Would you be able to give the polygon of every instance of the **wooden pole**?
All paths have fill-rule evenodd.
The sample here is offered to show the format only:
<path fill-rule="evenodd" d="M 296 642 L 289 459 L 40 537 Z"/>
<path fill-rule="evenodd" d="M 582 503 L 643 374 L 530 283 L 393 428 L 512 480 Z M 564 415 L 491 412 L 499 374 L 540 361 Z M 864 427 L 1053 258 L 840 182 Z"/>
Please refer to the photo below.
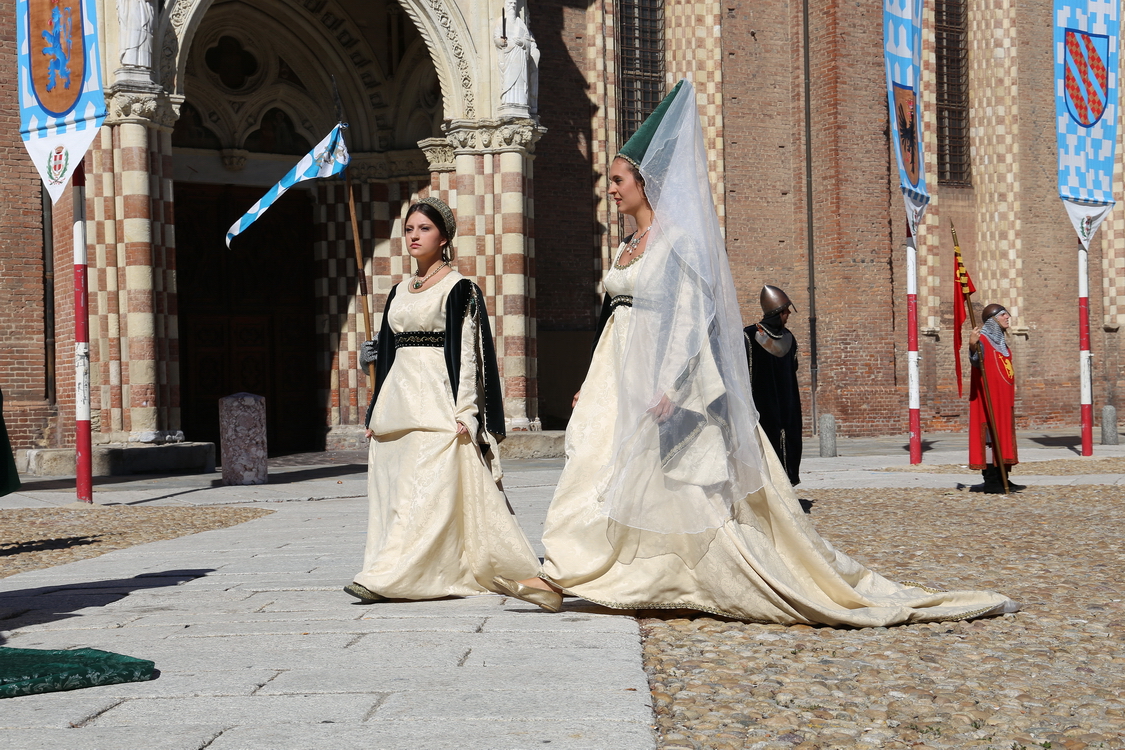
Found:
<path fill-rule="evenodd" d="M 361 238 L 359 228 L 354 189 L 348 173 L 345 169 L 345 183 L 348 199 L 357 269 L 357 274 L 359 278 L 359 289 L 366 335 L 368 340 L 373 340 L 374 335 L 372 316 L 368 299 L 369 295 L 363 258 Z M 375 383 L 375 364 L 370 362 L 368 366 L 369 388 L 373 390 Z"/>
<path fill-rule="evenodd" d="M 983 351 L 978 342 L 977 346 L 978 352 L 981 352 L 981 374 L 987 424 L 992 441 L 993 453 L 993 459 L 1000 471 L 1004 494 L 1009 494 L 1009 485 L 1001 447 L 998 438 L 997 424 L 994 416 L 985 363 L 983 356 Z M 964 303 L 966 307 L 971 329 L 976 329 L 976 318 L 971 302 L 971 294 L 965 281 L 961 279 L 961 289 Z M 951 220 L 951 227 L 956 253 L 960 253 L 956 232 Z"/>

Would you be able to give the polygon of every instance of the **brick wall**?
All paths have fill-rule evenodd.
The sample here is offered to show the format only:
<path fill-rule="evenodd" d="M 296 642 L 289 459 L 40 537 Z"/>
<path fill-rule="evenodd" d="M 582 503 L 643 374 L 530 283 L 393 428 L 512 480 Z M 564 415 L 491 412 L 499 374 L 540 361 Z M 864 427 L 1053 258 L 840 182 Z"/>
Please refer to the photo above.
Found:
<path fill-rule="evenodd" d="M 535 295 L 539 383 L 538 412 L 545 428 L 562 428 L 570 414 L 570 397 L 580 386 L 597 317 L 599 297 L 597 291 L 602 272 L 602 225 L 595 211 L 605 189 L 604 171 L 609 145 L 595 134 L 595 127 L 604 120 L 595 101 L 606 83 L 594 80 L 595 59 L 587 51 L 606 42 L 600 28 L 588 18 L 597 12 L 581 0 L 543 0 L 532 5 L 531 26 L 541 51 L 539 119 L 549 130 L 535 146 L 533 199 L 535 204 Z"/>
<path fill-rule="evenodd" d="M 540 66 L 545 72 L 540 82 L 539 117 L 549 130 L 535 147 L 536 253 L 536 301 L 540 331 L 592 329 L 596 323 L 592 303 L 576 304 L 576 295 L 592 296 L 596 279 L 594 261 L 600 256 L 593 234 L 595 192 L 602 184 L 591 171 L 591 98 L 586 76 L 586 4 L 567 0 L 543 0 L 533 5 L 532 28 L 541 52 Z"/>
<path fill-rule="evenodd" d="M 27 448 L 46 444 L 55 412 L 47 397 L 47 343 L 45 339 L 45 287 L 42 214 L 40 179 L 20 139 L 17 101 L 16 50 L 14 32 L 0 36 L 0 180 L 4 187 L 5 198 L 0 204 L 0 388 L 4 395 L 4 419 L 14 448 Z M 14 1 L 1 0 L 0 18 L 7 29 L 14 29 Z"/>
<path fill-rule="evenodd" d="M 871 52 L 882 47 L 881 7 L 861 3 L 810 3 L 810 33 L 813 233 L 819 361 L 818 412 L 834 413 L 842 434 L 857 435 L 904 431 L 906 426 L 904 217 L 897 194 L 891 195 L 883 57 Z M 804 127 L 804 83 L 801 4 L 761 3 L 733 0 L 723 5 L 724 91 L 727 180 L 727 233 L 729 250 L 746 322 L 759 319 L 758 291 L 764 282 L 785 288 L 800 309 L 791 325 L 803 348 L 801 382 L 807 389 L 810 383 L 809 296 Z M 806 426 L 813 417 L 806 392 Z"/>

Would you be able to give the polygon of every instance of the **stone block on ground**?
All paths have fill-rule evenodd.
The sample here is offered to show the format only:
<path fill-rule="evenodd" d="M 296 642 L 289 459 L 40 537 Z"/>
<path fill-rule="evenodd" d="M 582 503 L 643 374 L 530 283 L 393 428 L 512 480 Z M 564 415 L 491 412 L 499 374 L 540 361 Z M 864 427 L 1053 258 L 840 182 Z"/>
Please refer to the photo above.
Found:
<path fill-rule="evenodd" d="M 266 405 L 264 397 L 248 393 L 239 393 L 219 399 L 219 410 L 222 460 L 222 481 L 224 485 L 248 485 L 265 484 L 268 480 L 266 425 Z"/>
<path fill-rule="evenodd" d="M 500 453 L 501 459 L 559 458 L 565 456 L 565 430 L 544 430 L 542 431 L 509 431 L 507 437 L 500 445 Z"/>

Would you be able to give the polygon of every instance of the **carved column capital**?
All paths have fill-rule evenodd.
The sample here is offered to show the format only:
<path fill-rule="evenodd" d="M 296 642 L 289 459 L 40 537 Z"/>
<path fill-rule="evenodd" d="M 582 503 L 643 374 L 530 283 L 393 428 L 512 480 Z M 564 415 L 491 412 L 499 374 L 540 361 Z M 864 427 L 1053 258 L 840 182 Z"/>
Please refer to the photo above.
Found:
<path fill-rule="evenodd" d="M 106 125 L 115 125 L 125 123 L 132 123 L 170 130 L 178 119 L 183 97 L 166 95 L 157 88 L 147 89 L 120 88 L 114 85 L 107 93 L 107 108 Z"/>
<path fill-rule="evenodd" d="M 234 172 L 242 171 L 250 151 L 243 149 L 230 148 L 221 150 L 221 155 L 224 166 L 227 170 Z"/>
<path fill-rule="evenodd" d="M 534 144 L 548 131 L 530 118 L 505 118 L 498 120 L 451 120 L 443 125 L 443 129 L 455 153 L 492 153 L 516 151 L 530 153 L 534 151 Z"/>
<path fill-rule="evenodd" d="M 448 138 L 430 138 L 417 142 L 425 155 L 431 172 L 452 172 L 456 171 L 455 158 L 455 148 Z"/>

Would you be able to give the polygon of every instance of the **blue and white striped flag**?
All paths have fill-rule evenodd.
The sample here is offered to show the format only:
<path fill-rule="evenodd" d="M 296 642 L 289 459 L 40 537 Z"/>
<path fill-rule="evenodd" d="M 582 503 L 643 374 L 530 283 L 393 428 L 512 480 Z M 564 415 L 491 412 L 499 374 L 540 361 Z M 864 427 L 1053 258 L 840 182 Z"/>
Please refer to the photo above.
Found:
<path fill-rule="evenodd" d="M 229 249 L 232 239 L 242 232 L 261 216 L 277 199 L 296 183 L 312 179 L 327 177 L 338 174 L 348 165 L 350 159 L 343 136 L 343 131 L 347 124 L 340 123 L 335 126 L 329 134 L 299 161 L 297 165 L 276 184 L 237 221 L 231 226 L 226 236 L 226 243 Z"/>

